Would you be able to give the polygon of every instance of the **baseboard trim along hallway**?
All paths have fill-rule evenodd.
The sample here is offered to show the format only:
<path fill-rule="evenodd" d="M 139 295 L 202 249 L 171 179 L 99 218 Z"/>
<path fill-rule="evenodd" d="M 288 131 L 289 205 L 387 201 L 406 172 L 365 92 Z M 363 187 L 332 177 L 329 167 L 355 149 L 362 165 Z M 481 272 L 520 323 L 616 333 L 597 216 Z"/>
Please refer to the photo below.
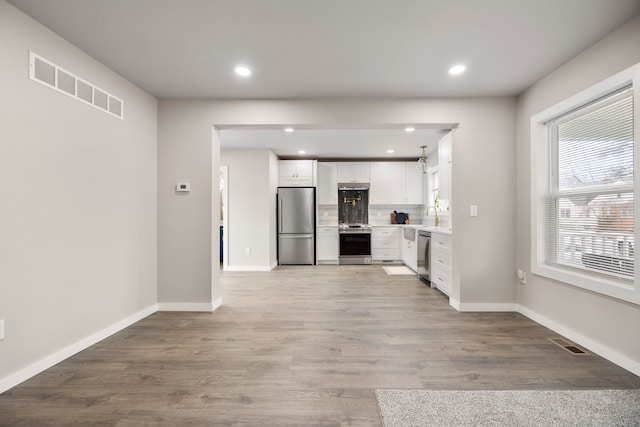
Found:
<path fill-rule="evenodd" d="M 521 305 L 517 305 L 517 312 L 565 337 L 579 345 L 621 367 L 629 371 L 640 377 L 640 363 L 635 361 L 603 344 L 591 338 L 577 332 L 539 314 Z"/>
<path fill-rule="evenodd" d="M 210 312 L 215 310 L 222 305 L 222 298 L 220 297 L 210 303 L 158 303 L 158 311 L 175 311 L 198 312 Z"/>
<path fill-rule="evenodd" d="M 141 320 L 159 310 L 156 303 L 132 315 L 82 339 L 23 368 L 16 372 L 4 378 L 0 379 L 0 393 L 2 393 L 68 358 Z"/>

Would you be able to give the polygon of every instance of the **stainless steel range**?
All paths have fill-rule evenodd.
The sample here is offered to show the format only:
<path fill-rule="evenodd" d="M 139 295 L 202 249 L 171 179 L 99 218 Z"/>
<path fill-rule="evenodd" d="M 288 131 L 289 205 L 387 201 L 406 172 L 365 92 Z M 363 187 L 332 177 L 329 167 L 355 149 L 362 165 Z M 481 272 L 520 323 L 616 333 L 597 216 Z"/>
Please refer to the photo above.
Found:
<path fill-rule="evenodd" d="M 368 199 L 369 183 L 342 183 L 338 185 L 339 199 L 339 264 L 372 264 L 371 247 L 371 227 L 368 223 Z"/>

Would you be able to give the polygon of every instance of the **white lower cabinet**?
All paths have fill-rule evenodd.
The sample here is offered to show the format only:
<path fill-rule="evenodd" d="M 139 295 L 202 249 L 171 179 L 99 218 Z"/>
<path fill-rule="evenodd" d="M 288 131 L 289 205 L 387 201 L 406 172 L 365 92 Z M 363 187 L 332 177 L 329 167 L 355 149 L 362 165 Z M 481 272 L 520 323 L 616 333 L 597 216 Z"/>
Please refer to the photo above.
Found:
<path fill-rule="evenodd" d="M 449 296 L 451 295 L 451 285 L 452 281 L 451 268 L 451 236 L 449 235 L 431 232 L 431 255 L 430 259 L 431 263 L 431 280 L 432 286 L 435 284 L 437 288 Z"/>
<path fill-rule="evenodd" d="M 413 231 L 414 239 L 413 241 L 404 237 L 404 229 L 403 232 L 402 245 L 401 250 L 402 256 L 402 260 L 404 264 L 415 272 L 417 272 L 417 241 L 415 238 L 416 232 L 414 228 Z"/>
<path fill-rule="evenodd" d="M 316 251 L 318 264 L 337 264 L 339 256 L 339 245 L 338 226 L 318 226 L 316 236 Z"/>
<path fill-rule="evenodd" d="M 372 251 L 372 258 L 373 262 L 397 262 L 401 261 L 401 234 L 402 228 L 398 226 L 373 226 L 372 229 L 371 241 Z"/>

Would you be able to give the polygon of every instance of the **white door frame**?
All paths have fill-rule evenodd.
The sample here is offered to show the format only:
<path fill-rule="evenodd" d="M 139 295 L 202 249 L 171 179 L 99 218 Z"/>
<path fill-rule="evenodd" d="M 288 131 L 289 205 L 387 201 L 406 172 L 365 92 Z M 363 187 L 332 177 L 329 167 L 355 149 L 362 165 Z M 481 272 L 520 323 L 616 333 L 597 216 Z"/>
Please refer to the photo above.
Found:
<path fill-rule="evenodd" d="M 229 208 L 228 204 L 229 198 L 228 194 L 229 188 L 229 180 L 228 165 L 220 165 L 220 174 L 222 182 L 221 199 L 221 205 L 223 221 L 222 220 L 223 230 L 223 263 L 222 265 L 223 269 L 229 266 L 229 229 L 228 225 L 229 219 Z"/>

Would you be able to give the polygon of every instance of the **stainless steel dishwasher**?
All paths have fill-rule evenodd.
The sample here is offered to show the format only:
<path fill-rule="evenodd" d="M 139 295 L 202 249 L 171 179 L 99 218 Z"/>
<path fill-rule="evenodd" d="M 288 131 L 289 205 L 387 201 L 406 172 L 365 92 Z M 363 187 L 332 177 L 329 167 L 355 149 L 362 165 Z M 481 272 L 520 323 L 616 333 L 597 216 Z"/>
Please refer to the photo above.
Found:
<path fill-rule="evenodd" d="M 418 248 L 417 271 L 419 278 L 426 282 L 431 286 L 430 279 L 430 247 L 431 233 L 427 231 L 418 230 Z"/>

